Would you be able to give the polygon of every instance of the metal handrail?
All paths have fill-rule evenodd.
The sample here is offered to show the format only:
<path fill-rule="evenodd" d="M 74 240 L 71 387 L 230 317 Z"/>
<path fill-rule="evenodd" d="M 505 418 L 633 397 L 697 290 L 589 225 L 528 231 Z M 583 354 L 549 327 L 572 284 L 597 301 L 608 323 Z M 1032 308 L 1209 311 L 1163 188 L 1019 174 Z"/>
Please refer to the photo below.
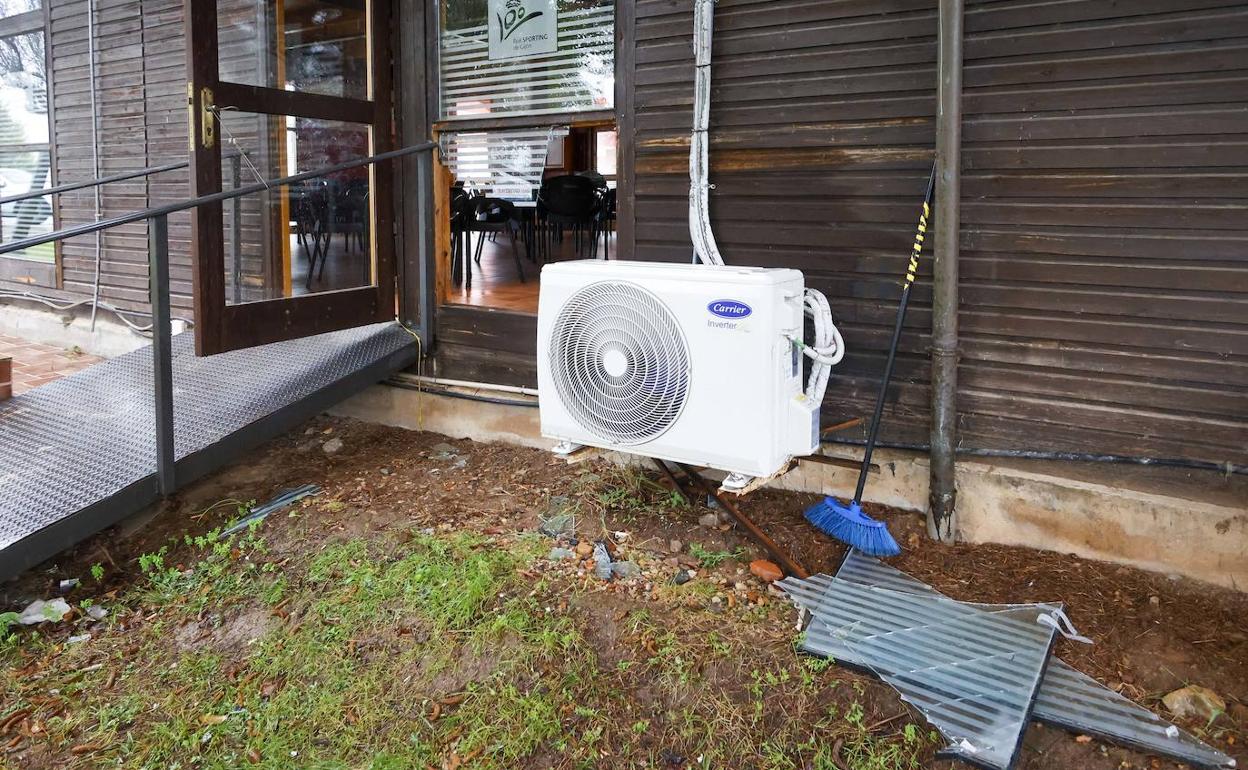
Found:
<path fill-rule="evenodd" d="M 0 205 L 85 189 L 98 187 L 117 182 L 150 176 L 161 173 L 183 169 L 191 165 L 187 160 L 126 172 L 122 172 L 111 176 L 60 185 L 52 188 L 35 190 L 0 198 Z M 228 159 L 237 164 L 241 157 L 241 153 L 233 151 L 222 155 L 223 160 Z"/>
<path fill-rule="evenodd" d="M 0 255 L 22 250 L 47 243 L 90 234 L 120 226 L 192 209 L 207 204 L 221 202 L 339 172 L 432 150 L 438 146 L 436 142 L 426 142 L 400 149 L 293 175 L 270 181 L 256 183 L 230 190 L 205 195 L 189 200 L 153 207 L 95 222 L 74 226 L 0 245 Z"/>
<path fill-rule="evenodd" d="M 189 166 L 189 161 L 182 161 L 133 171 L 120 173 L 112 176 L 72 183 L 68 183 L 51 188 L 30 191 L 0 198 L 0 205 L 85 189 L 128 180 L 181 169 Z"/>

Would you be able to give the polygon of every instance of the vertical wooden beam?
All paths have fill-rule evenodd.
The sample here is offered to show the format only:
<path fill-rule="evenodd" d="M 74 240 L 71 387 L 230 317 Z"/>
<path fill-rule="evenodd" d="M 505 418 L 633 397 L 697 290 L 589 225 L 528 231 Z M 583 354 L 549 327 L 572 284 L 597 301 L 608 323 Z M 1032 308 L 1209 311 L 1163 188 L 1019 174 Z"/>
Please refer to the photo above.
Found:
<path fill-rule="evenodd" d="M 619 259 L 635 259 L 635 169 L 636 163 L 635 120 L 636 22 L 635 2 L 624 1 L 615 3 L 615 106 L 617 119 L 619 164 L 617 171 L 617 254 Z"/>
<path fill-rule="evenodd" d="M 453 183 L 453 176 L 449 168 L 441 162 L 435 149 L 433 177 L 433 207 L 432 212 L 434 231 L 432 241 L 432 257 L 435 267 L 435 274 L 430 299 L 436 306 L 442 304 L 450 295 L 452 278 L 451 273 L 451 246 L 452 236 L 450 222 L 450 188 Z"/>
<path fill-rule="evenodd" d="M 435 323 L 438 309 L 449 296 L 451 281 L 450 270 L 451 266 L 450 189 L 453 179 L 451 172 L 441 161 L 440 153 L 436 149 L 434 155 L 432 209 L 433 232 L 431 244 L 434 274 L 431 289 L 431 301 L 435 304 L 432 319 Z M 446 13 L 446 3 L 426 3 L 426 33 L 425 40 L 427 83 L 426 93 L 428 118 L 430 123 L 430 138 L 436 141 L 440 138 L 437 125 L 442 116 L 439 72 L 440 68 L 440 39 Z"/>
<path fill-rule="evenodd" d="M 277 255 L 277 268 L 281 285 L 279 297 L 293 297 L 293 270 L 290 223 L 291 219 L 290 188 L 282 187 L 277 191 L 279 207 Z M 274 6 L 275 81 L 275 87 L 283 88 L 286 81 L 285 0 L 277 0 Z M 286 119 L 282 117 L 271 118 L 274 146 L 278 156 L 277 162 L 278 176 L 283 177 L 296 173 L 289 165 L 287 146 Z"/>
<path fill-rule="evenodd" d="M 398 170 L 400 162 L 385 161 L 367 168 L 370 185 L 369 208 L 370 219 L 369 242 L 372 265 L 370 276 L 378 292 L 378 320 L 395 318 L 398 314 L 398 243 L 396 229 L 395 188 L 402 178 Z M 377 155 L 395 149 L 397 119 L 395 115 L 394 62 L 399 56 L 392 47 L 392 0 L 370 0 L 366 3 L 369 68 L 369 95 L 373 103 L 370 152 Z"/>
<path fill-rule="evenodd" d="M 206 90 L 216 87 L 218 76 L 218 38 L 215 0 L 187 0 L 185 15 L 186 62 L 188 85 L 188 128 L 190 167 L 190 198 L 221 191 L 220 138 L 213 136 L 210 143 L 205 135 L 205 123 L 202 119 Z M 197 207 L 192 214 L 192 270 L 194 278 L 194 312 L 197 355 L 208 355 L 223 350 L 224 275 L 223 254 L 224 249 L 223 212 L 221 203 Z"/>
<path fill-rule="evenodd" d="M 400 316 L 404 323 L 416 329 L 426 347 L 430 344 L 431 326 L 426 317 L 434 300 L 422 277 L 422 260 L 433 258 L 426 254 L 426 245 L 432 242 L 432 225 L 426 222 L 431 216 L 433 201 L 421 194 L 421 163 L 419 157 L 409 156 L 396 163 L 396 184 L 401 186 L 401 194 L 396 196 L 401 248 L 398 259 Z M 430 135 L 429 91 L 437 85 L 430 80 L 426 52 L 428 41 L 426 3 L 416 0 L 396 0 L 397 24 L 392 25 L 395 30 L 395 92 L 397 107 L 399 146 L 406 146 L 427 140 Z"/>
<path fill-rule="evenodd" d="M 12 397 L 12 360 L 8 357 L 0 357 L 0 403 Z"/>
<path fill-rule="evenodd" d="M 955 452 L 957 441 L 957 367 L 958 347 L 960 192 L 962 113 L 962 57 L 964 0 L 939 0 L 939 21 L 936 206 L 933 281 L 932 404 L 930 480 L 929 535 L 947 543 L 956 537 L 956 501 Z"/>

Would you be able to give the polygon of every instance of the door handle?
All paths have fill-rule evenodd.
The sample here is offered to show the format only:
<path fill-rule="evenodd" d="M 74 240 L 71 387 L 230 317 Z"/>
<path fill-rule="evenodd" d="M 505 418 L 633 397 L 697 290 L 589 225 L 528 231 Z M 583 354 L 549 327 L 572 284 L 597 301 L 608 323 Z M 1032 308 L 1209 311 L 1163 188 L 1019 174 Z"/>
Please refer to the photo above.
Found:
<path fill-rule="evenodd" d="M 197 118 L 200 124 L 199 137 L 203 149 L 212 149 L 216 143 L 216 116 L 213 110 L 214 102 L 214 94 L 210 88 L 202 87 L 199 94 L 198 105 L 195 97 L 194 84 L 188 82 L 187 88 L 188 96 L 188 115 L 190 127 L 190 149 L 193 156 L 196 149 L 194 126 Z"/>

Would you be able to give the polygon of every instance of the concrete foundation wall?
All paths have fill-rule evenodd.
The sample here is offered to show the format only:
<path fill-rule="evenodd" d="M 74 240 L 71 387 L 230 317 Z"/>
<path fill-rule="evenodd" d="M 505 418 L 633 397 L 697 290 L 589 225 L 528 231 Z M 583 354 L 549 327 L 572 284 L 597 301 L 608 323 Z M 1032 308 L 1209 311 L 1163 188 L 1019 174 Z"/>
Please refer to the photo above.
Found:
<path fill-rule="evenodd" d="M 1223 478 L 1212 473 L 1065 463 L 963 461 L 958 464 L 958 535 L 964 541 L 1016 545 L 1068 553 L 1191 578 L 1248 591 L 1248 481 L 1240 477 Z M 553 443 L 540 437 L 537 409 L 477 402 L 378 385 L 341 404 L 333 412 L 362 420 L 486 442 L 502 442 L 547 449 Z M 925 455 L 880 450 L 874 455 L 880 470 L 869 479 L 866 500 L 920 513 L 927 507 L 928 465 Z M 795 470 L 773 483 L 780 489 L 851 496 L 857 479 L 855 470 L 803 462 Z M 861 456 L 856 448 L 828 446 L 826 453 L 855 460 Z"/>
<path fill-rule="evenodd" d="M 113 313 L 102 310 L 98 314 L 94 330 L 90 327 L 90 307 L 84 306 L 66 312 L 57 312 L 37 303 L 14 300 L 0 300 L 0 333 L 10 334 L 31 341 L 66 349 L 76 347 L 87 353 L 108 358 L 128 353 L 150 343 L 149 339 L 133 331 L 118 320 Z M 182 321 L 173 321 L 173 333 L 178 334 L 187 327 Z M 146 325 L 148 320 L 140 315 L 133 319 L 136 324 Z"/>

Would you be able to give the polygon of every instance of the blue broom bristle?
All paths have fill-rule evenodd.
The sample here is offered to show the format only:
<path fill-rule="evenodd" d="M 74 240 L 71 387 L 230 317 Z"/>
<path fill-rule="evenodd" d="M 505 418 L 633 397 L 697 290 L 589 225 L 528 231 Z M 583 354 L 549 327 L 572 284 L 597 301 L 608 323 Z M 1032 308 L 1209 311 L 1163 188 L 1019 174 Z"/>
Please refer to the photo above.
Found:
<path fill-rule="evenodd" d="M 821 531 L 857 549 L 865 554 L 878 557 L 899 556 L 901 548 L 888 531 L 884 523 L 871 518 L 862 512 L 858 503 L 851 502 L 847 507 L 834 498 L 827 497 L 804 512 L 809 522 Z"/>

